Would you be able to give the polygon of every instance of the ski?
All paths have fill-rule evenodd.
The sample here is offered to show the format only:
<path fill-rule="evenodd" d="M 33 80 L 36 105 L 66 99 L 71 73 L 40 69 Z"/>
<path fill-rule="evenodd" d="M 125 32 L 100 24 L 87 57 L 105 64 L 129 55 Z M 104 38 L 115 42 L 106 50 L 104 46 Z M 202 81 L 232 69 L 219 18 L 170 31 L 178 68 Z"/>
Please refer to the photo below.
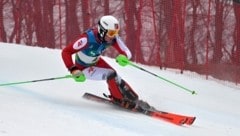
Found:
<path fill-rule="evenodd" d="M 157 110 L 146 110 L 142 111 L 130 110 L 131 111 L 140 113 L 148 116 L 151 117 L 163 120 L 176 125 L 184 125 L 184 124 L 188 125 L 192 125 L 196 118 L 196 117 L 182 115 L 168 112 Z M 90 93 L 85 93 L 83 96 L 83 98 L 94 101 L 104 103 L 109 104 L 120 107 L 120 108 L 127 109 L 125 108 L 115 104 L 110 100 L 106 98 L 101 97 Z"/>
<path fill-rule="evenodd" d="M 183 124 L 190 125 L 192 125 L 194 122 L 196 118 L 197 117 L 183 115 L 172 113 L 163 111 L 155 110 L 153 114 L 153 116 L 162 116 L 163 114 L 167 114 L 167 115 L 163 117 L 168 117 L 175 118 L 176 121 L 178 117 L 180 121 L 181 119 L 185 118 L 185 120 Z"/>

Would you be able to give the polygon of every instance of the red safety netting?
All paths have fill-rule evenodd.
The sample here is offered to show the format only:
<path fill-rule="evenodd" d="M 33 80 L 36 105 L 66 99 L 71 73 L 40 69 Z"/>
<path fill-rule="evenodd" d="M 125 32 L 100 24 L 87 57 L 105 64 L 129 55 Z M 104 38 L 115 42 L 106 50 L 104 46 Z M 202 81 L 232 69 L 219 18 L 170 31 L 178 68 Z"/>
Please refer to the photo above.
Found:
<path fill-rule="evenodd" d="M 98 20 L 101 16 L 109 14 L 113 15 L 119 19 L 121 26 L 121 35 L 133 54 L 133 60 L 140 63 L 158 66 L 161 68 L 178 68 L 182 74 L 185 70 L 190 70 L 207 76 L 206 77 L 212 76 L 219 79 L 231 81 L 239 85 L 240 81 L 240 5 L 238 0 L 92 0 L 88 1 L 84 0 L 24 0 L 15 0 L 11 1 L 3 0 L 0 3 L 0 41 L 5 42 L 22 43 L 27 45 L 54 48 L 63 48 L 68 43 L 75 39 L 80 33 L 84 32 L 87 28 L 96 26 Z M 105 53 L 111 56 L 115 55 L 115 51 L 110 51 Z"/>

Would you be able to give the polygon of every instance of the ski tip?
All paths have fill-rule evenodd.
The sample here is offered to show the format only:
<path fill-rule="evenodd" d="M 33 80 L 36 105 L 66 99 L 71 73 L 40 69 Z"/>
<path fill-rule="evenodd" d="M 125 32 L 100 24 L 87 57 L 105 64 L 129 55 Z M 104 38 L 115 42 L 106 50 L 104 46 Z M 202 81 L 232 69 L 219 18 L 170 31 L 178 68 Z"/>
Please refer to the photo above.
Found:
<path fill-rule="evenodd" d="M 188 118 L 186 122 L 185 123 L 185 124 L 190 125 L 192 125 L 196 119 L 196 117 L 190 117 L 192 118 Z"/>
<path fill-rule="evenodd" d="M 90 95 L 89 93 L 85 93 L 81 96 L 85 98 L 86 97 Z"/>

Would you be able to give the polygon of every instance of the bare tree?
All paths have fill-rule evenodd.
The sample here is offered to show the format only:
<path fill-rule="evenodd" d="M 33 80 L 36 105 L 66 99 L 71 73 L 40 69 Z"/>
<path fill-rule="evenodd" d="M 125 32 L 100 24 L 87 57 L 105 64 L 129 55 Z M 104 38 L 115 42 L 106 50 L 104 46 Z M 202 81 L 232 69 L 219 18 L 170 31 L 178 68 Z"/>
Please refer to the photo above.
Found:
<path fill-rule="evenodd" d="M 5 42 L 7 42 L 6 32 L 4 26 L 3 14 L 4 0 L 0 0 L 0 41 Z"/>
<path fill-rule="evenodd" d="M 191 29 L 189 35 L 190 39 L 189 40 L 190 49 L 190 53 L 189 55 L 191 56 L 192 64 L 197 64 L 197 58 L 196 49 L 195 38 L 197 33 L 195 32 L 197 32 L 196 28 L 197 28 L 198 15 L 197 10 L 200 4 L 200 0 L 193 0 L 191 1 L 192 7 L 192 24 L 190 25 Z"/>
<path fill-rule="evenodd" d="M 53 19 L 53 12 L 54 0 L 34 0 L 33 3 L 34 10 L 33 11 L 33 20 L 37 39 L 36 44 L 44 47 L 55 48 L 55 41 Z"/>
<path fill-rule="evenodd" d="M 55 41 L 53 21 L 53 12 L 54 0 L 42 0 L 42 12 L 43 26 L 44 30 L 43 32 L 44 40 L 44 44 L 42 44 L 46 47 L 53 48 L 55 48 Z"/>
<path fill-rule="evenodd" d="M 90 27 L 90 13 L 91 15 L 89 7 L 89 1 L 83 0 L 82 1 L 82 5 L 81 3 L 82 7 L 82 15 L 83 29 L 86 30 Z"/>
<path fill-rule="evenodd" d="M 44 28 L 42 16 L 42 12 L 41 7 L 42 7 L 41 0 L 34 0 L 33 3 L 33 21 L 36 34 L 36 45 L 39 45 L 40 46 L 44 44 L 44 40 L 45 40 L 43 36 L 44 35 L 43 30 L 44 32 Z"/>
<path fill-rule="evenodd" d="M 34 45 L 33 43 L 33 39 L 34 35 L 33 37 L 34 32 L 33 25 L 33 5 L 31 1 L 32 0 L 25 0 L 25 1 L 22 5 L 22 17 L 24 21 L 24 23 L 22 25 L 23 33 L 22 40 L 28 45 Z"/>
<path fill-rule="evenodd" d="M 213 52 L 213 56 L 212 61 L 214 63 L 218 63 L 216 64 L 220 63 L 221 59 L 223 55 L 222 50 L 223 45 L 222 44 L 223 27 L 224 26 L 223 19 L 223 15 L 224 7 L 223 5 L 224 3 L 218 0 L 216 0 L 216 7 L 215 24 L 215 46 L 212 48 L 214 48 Z"/>
<path fill-rule="evenodd" d="M 78 0 L 65 0 L 66 10 L 66 40 L 67 44 L 72 41 L 76 39 L 80 32 L 80 26 L 82 26 L 78 24 L 78 22 L 76 7 Z"/>
<path fill-rule="evenodd" d="M 136 42 L 134 36 L 135 38 L 136 33 L 135 26 L 135 21 L 136 5 L 136 1 L 134 0 L 125 0 L 124 3 L 125 15 L 126 31 L 126 43 L 131 51 L 132 51 L 133 54 L 136 55 L 136 50 L 135 46 L 138 46 Z M 141 57 L 143 56 L 138 56 Z"/>
<path fill-rule="evenodd" d="M 240 37 L 239 39 L 240 35 L 240 5 L 236 4 L 234 7 L 235 18 L 236 20 L 235 29 L 234 42 L 235 40 L 234 44 L 233 51 L 232 55 L 233 53 L 233 59 L 234 57 L 233 61 L 236 65 L 240 66 Z"/>
<path fill-rule="evenodd" d="M 10 43 L 14 42 L 14 38 L 15 39 L 15 43 L 18 43 L 19 45 L 21 38 L 21 29 L 22 31 L 21 24 L 22 19 L 21 14 L 21 3 L 23 2 L 18 0 L 18 1 L 11 0 L 11 2 L 13 6 L 12 12 L 13 14 L 14 22 L 15 24 L 12 32 L 10 36 L 9 41 Z"/>

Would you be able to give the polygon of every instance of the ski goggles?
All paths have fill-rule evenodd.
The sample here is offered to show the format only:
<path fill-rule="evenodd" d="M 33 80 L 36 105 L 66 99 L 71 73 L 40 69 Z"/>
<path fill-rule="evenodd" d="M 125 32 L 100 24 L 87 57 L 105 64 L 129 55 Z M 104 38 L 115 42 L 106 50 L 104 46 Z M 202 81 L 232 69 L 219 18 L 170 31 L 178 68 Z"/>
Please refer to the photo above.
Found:
<path fill-rule="evenodd" d="M 119 29 L 115 29 L 117 30 L 108 30 L 106 35 L 111 38 L 116 37 L 114 36 L 118 35 Z"/>

